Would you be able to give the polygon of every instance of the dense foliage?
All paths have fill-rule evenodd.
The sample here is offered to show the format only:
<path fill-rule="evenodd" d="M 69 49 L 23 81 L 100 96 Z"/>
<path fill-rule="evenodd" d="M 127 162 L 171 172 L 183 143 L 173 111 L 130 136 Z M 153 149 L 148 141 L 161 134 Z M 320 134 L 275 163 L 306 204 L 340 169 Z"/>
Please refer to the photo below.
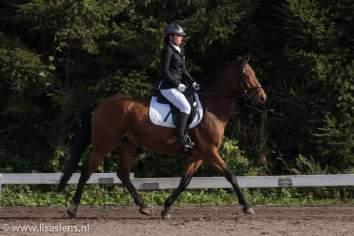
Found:
<path fill-rule="evenodd" d="M 74 128 L 78 123 L 80 112 L 87 109 L 104 97 L 117 93 L 122 93 L 149 98 L 159 77 L 159 57 L 163 44 L 163 28 L 168 22 L 177 21 L 183 25 L 188 34 L 185 47 L 187 52 L 189 70 L 196 79 L 202 82 L 210 79 L 218 69 L 244 51 L 251 51 L 253 55 L 251 63 L 268 94 L 269 100 L 266 111 L 259 110 L 240 100 L 226 132 L 227 137 L 222 153 L 236 174 L 342 173 L 353 172 L 354 162 L 354 127 L 353 22 L 354 2 L 349 0 L 283 0 L 275 1 L 237 0 L 139 0 L 2 0 L 0 7 L 0 172 L 39 172 L 62 171 L 63 163 L 67 158 Z M 134 171 L 137 176 L 179 176 L 182 164 L 180 159 L 168 159 L 141 149 Z M 108 160 L 105 164 L 104 170 L 116 170 L 116 161 Z M 210 174 L 208 170 L 202 169 L 199 174 Z"/>

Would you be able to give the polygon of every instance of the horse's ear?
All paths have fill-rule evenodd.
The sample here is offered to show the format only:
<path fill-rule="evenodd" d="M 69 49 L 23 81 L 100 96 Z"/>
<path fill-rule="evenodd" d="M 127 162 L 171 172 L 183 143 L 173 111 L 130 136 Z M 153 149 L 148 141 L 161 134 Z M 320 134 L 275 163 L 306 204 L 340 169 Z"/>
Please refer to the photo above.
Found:
<path fill-rule="evenodd" d="M 242 58 L 241 68 L 243 69 L 247 64 L 248 63 L 251 56 L 251 54 L 250 53 L 246 53 Z"/>

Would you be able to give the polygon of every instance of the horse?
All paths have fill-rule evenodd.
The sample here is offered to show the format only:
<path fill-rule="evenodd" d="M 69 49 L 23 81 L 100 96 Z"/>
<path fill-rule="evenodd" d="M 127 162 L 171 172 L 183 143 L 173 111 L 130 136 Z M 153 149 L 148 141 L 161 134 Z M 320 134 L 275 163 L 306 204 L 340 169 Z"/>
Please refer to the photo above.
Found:
<path fill-rule="evenodd" d="M 91 117 L 91 123 L 86 119 L 86 126 L 91 125 L 91 129 L 79 137 L 82 142 L 74 148 L 71 157 L 66 165 L 57 190 L 62 191 L 76 168 L 83 152 L 91 142 L 92 148 L 89 158 L 82 169 L 77 188 L 71 203 L 67 210 L 67 215 L 75 219 L 84 187 L 91 174 L 97 170 L 98 166 L 109 153 L 113 151 L 117 152 L 119 159 L 117 174 L 123 185 L 129 192 L 139 208 L 139 212 L 145 215 L 150 215 L 150 211 L 131 181 L 129 174 L 133 165 L 137 146 L 142 146 L 157 153 L 176 156 L 180 155 L 180 147 L 174 143 L 174 129 L 155 125 L 149 120 L 149 102 L 141 98 L 135 98 L 125 95 L 114 95 L 101 101 L 94 110 Z M 255 211 L 245 198 L 241 191 L 236 177 L 228 167 L 219 152 L 222 145 L 225 128 L 231 115 L 236 98 L 240 96 L 248 96 L 255 104 L 265 104 L 267 96 L 256 77 L 255 72 L 249 64 L 249 55 L 243 55 L 227 65 L 209 87 L 204 90 L 203 103 L 205 111 L 201 123 L 189 131 L 195 146 L 189 153 L 184 154 L 186 161 L 179 185 L 165 201 L 160 218 L 167 219 L 171 218 L 170 209 L 177 198 L 187 187 L 195 173 L 202 164 L 207 164 L 223 175 L 230 182 L 243 209 L 244 213 L 254 215 Z M 88 137 L 91 132 L 91 139 Z"/>

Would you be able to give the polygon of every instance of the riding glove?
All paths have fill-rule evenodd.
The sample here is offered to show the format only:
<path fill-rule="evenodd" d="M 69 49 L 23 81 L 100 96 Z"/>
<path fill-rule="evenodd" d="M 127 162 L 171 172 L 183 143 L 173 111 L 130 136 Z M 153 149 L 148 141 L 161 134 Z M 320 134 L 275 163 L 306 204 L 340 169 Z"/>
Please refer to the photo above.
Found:
<path fill-rule="evenodd" d="M 181 82 L 178 86 L 178 89 L 180 92 L 184 92 L 186 89 L 186 85 L 185 85 L 182 83 Z"/>
<path fill-rule="evenodd" d="M 199 91 L 200 90 L 200 86 L 197 82 L 193 82 L 192 87 L 194 91 Z"/>

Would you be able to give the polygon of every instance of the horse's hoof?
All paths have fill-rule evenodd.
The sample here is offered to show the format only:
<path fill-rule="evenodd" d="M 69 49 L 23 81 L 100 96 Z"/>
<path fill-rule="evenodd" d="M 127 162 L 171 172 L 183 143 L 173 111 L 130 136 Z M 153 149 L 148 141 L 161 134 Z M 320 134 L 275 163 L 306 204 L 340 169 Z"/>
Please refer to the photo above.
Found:
<path fill-rule="evenodd" d="M 161 218 L 164 219 L 171 219 L 171 216 L 168 212 L 168 210 L 163 210 L 161 213 Z"/>
<path fill-rule="evenodd" d="M 150 216 L 151 215 L 151 211 L 148 209 L 150 208 L 148 208 L 144 206 L 139 208 L 139 212 L 144 215 Z"/>
<path fill-rule="evenodd" d="M 71 209 L 67 209 L 67 213 L 70 219 L 76 218 L 76 211 L 72 211 Z"/>
<path fill-rule="evenodd" d="M 255 215 L 255 212 L 253 208 L 251 207 L 244 207 L 243 209 L 244 213 L 248 214 L 249 215 Z"/>
<path fill-rule="evenodd" d="M 67 213 L 70 219 L 75 218 L 76 218 L 77 211 L 78 209 L 78 205 L 74 204 L 70 204 L 72 205 L 69 207 L 68 206 Z"/>

